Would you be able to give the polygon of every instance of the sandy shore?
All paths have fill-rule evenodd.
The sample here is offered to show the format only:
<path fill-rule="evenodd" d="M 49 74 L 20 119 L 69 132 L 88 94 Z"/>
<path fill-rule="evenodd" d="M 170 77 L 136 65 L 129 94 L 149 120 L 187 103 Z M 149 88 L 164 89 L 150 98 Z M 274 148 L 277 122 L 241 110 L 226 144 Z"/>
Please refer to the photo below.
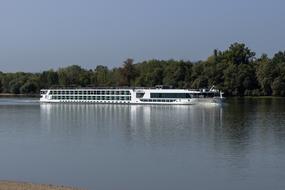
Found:
<path fill-rule="evenodd" d="M 39 184 L 25 183 L 16 182 L 8 181 L 0 181 L 0 190 L 82 190 L 82 189 L 67 187 L 60 186 L 46 185 Z"/>

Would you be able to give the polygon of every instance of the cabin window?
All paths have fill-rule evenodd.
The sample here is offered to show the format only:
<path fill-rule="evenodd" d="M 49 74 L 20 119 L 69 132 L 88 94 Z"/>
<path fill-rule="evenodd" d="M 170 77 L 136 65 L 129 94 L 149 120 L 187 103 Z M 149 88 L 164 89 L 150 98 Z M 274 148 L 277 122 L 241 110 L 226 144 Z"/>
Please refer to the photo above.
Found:
<path fill-rule="evenodd" d="M 187 98 L 191 98 L 190 94 L 188 93 L 151 93 L 151 98 L 182 98 L 180 99 Z"/>
<path fill-rule="evenodd" d="M 143 98 L 143 97 L 145 93 L 139 92 L 136 93 L 136 98 Z"/>

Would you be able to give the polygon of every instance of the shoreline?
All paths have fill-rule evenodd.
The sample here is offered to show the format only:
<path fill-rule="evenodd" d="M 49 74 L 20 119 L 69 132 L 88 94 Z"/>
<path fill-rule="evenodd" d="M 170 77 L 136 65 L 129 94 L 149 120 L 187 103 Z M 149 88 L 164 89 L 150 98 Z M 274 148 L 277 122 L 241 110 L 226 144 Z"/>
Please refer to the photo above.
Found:
<path fill-rule="evenodd" d="M 0 93 L 0 98 L 5 97 L 24 97 L 22 98 L 29 97 L 33 97 L 37 98 L 41 96 L 38 94 L 20 94 L 6 93 Z"/>
<path fill-rule="evenodd" d="M 25 182 L 20 182 L 12 181 L 0 180 L 0 189 L 3 190 L 40 190 L 38 189 L 43 190 L 84 190 L 82 189 L 76 188 L 64 186 L 55 185 L 45 184 L 37 184 Z"/>

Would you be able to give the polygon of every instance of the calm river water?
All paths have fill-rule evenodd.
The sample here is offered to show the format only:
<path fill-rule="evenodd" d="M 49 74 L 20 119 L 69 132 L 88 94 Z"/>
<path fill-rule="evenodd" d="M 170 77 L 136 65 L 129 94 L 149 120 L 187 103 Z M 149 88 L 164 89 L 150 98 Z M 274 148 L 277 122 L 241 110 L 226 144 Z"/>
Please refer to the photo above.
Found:
<path fill-rule="evenodd" d="M 200 190 L 209 189 L 214 190 L 229 189 L 234 190 L 249 189 L 266 190 L 270 189 L 279 190 L 285 190 L 285 99 L 265 99 L 228 99 L 224 106 L 177 106 L 103 105 L 73 104 L 40 104 L 34 99 L 0 99 L 0 180 L 12 180 L 51 184 L 57 184 L 81 187 L 93 190 L 169 190 Z"/>

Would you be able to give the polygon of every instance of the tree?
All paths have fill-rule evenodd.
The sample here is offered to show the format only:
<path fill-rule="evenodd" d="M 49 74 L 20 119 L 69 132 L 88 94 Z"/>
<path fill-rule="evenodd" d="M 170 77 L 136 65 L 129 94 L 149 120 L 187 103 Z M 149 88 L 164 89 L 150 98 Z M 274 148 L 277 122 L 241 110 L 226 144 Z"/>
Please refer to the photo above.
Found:
<path fill-rule="evenodd" d="M 88 85 L 81 81 L 83 74 L 84 76 L 86 71 L 79 66 L 77 65 L 73 65 L 68 67 L 59 69 L 58 72 L 59 84 L 63 86 L 84 86 Z"/>
<path fill-rule="evenodd" d="M 285 81 L 281 78 L 283 77 L 277 77 L 272 84 L 273 95 L 278 96 L 285 96 Z"/>
<path fill-rule="evenodd" d="M 53 86 L 55 86 L 59 84 L 59 80 L 58 73 L 53 70 L 47 70 L 49 71 L 44 71 L 40 76 L 40 81 L 41 85 L 39 85 L 43 88 L 47 88 Z"/>
<path fill-rule="evenodd" d="M 34 94 L 38 91 L 38 87 L 36 83 L 33 81 L 28 81 L 23 85 L 21 86 L 19 90 L 21 94 Z"/>
<path fill-rule="evenodd" d="M 256 65 L 256 74 L 257 78 L 261 91 L 263 95 L 272 95 L 272 84 L 274 80 L 278 75 L 278 71 L 276 65 L 270 60 L 266 54 L 264 54 L 257 60 Z"/>
<path fill-rule="evenodd" d="M 110 80 L 108 67 L 100 65 L 98 65 L 94 71 L 93 75 L 91 79 L 93 85 L 96 86 L 108 86 L 110 84 Z"/>
<path fill-rule="evenodd" d="M 220 59 L 224 59 L 228 62 L 235 64 L 247 64 L 253 61 L 254 60 L 255 52 L 252 52 L 249 48 L 244 45 L 246 44 L 240 43 L 235 43 L 231 45 L 230 45 L 229 49 L 223 52 L 219 58 Z"/>
<path fill-rule="evenodd" d="M 132 79 L 133 80 L 134 80 L 136 76 L 136 72 L 135 68 L 133 64 L 133 59 L 130 59 L 130 58 L 125 61 L 124 62 L 123 68 L 121 70 L 122 75 L 124 83 L 123 81 L 123 83 L 127 86 L 131 86 Z"/>
<path fill-rule="evenodd" d="M 281 63 L 285 63 L 285 50 L 284 52 L 280 51 L 279 52 L 275 54 L 272 60 L 273 63 L 277 64 Z"/>
<path fill-rule="evenodd" d="M 176 88 L 183 88 L 186 84 L 185 78 L 188 68 L 186 63 L 182 61 L 169 60 L 167 61 L 167 65 L 165 68 L 164 76 L 163 80 L 163 84 L 172 86 Z"/>

